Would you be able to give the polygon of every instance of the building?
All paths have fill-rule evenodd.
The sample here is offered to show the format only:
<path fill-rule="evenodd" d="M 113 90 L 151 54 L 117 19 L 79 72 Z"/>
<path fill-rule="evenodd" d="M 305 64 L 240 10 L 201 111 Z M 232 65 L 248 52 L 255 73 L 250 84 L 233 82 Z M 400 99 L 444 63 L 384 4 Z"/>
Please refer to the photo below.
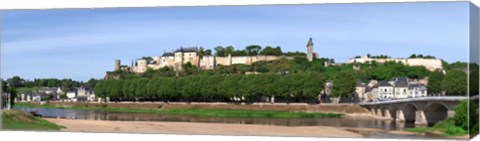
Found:
<path fill-rule="evenodd" d="M 432 71 L 439 70 L 443 71 L 442 61 L 440 59 L 430 58 L 373 58 L 366 56 L 362 56 L 364 57 L 357 57 L 349 59 L 348 64 L 355 63 L 369 63 L 374 62 L 378 63 L 393 62 L 402 63 L 409 66 L 422 66 L 426 68 L 427 70 Z"/>
<path fill-rule="evenodd" d="M 380 81 L 378 84 L 378 92 L 379 98 L 384 98 L 382 99 L 390 98 L 394 98 L 393 92 L 394 90 L 394 88 L 392 84 L 388 83 L 388 81 Z"/>
<path fill-rule="evenodd" d="M 396 77 L 391 79 L 390 83 L 393 84 L 394 88 L 394 94 L 393 98 L 407 98 L 408 96 L 408 90 L 409 86 L 407 78 L 398 78 Z"/>
<path fill-rule="evenodd" d="M 408 98 L 415 97 L 422 97 L 427 96 L 427 89 L 425 85 L 420 83 L 411 83 L 408 87 L 408 94 L 409 92 Z"/>
<path fill-rule="evenodd" d="M 365 100 L 367 96 L 365 95 L 366 93 L 366 87 L 365 83 L 362 82 L 358 80 L 356 82 L 356 87 L 355 92 L 362 102 L 363 101 Z"/>
<path fill-rule="evenodd" d="M 77 89 L 77 97 L 80 96 L 88 96 L 92 94 L 93 92 L 93 90 L 89 87 L 83 86 L 78 88 Z"/>
<path fill-rule="evenodd" d="M 71 90 L 67 92 L 66 95 L 68 99 L 74 99 L 77 95 L 77 91 L 73 90 Z"/>

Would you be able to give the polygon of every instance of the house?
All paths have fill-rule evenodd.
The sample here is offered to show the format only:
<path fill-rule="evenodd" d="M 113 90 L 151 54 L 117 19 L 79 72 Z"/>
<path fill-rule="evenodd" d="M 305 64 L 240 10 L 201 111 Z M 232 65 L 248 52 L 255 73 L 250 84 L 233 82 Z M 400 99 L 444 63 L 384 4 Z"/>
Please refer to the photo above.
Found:
<path fill-rule="evenodd" d="M 420 83 L 411 83 L 408 88 L 408 93 L 409 93 L 408 97 L 410 98 L 411 97 L 422 97 L 427 96 L 427 89 L 425 85 Z"/>
<path fill-rule="evenodd" d="M 394 89 L 394 94 L 393 98 L 407 98 L 408 96 L 408 92 L 407 92 L 409 87 L 408 80 L 407 78 L 402 78 L 394 77 L 396 78 L 392 78 L 391 81 L 393 83 Z"/>
<path fill-rule="evenodd" d="M 42 87 L 38 89 L 38 92 L 41 93 L 52 94 L 57 92 L 57 88 L 53 87 Z"/>
<path fill-rule="evenodd" d="M 62 95 L 60 94 L 65 94 L 65 93 L 59 86 L 56 91 L 56 93 Z"/>
<path fill-rule="evenodd" d="M 77 90 L 77 96 L 82 96 L 86 97 L 91 94 L 92 94 L 92 90 L 91 88 L 86 86 L 81 86 L 83 87 L 79 87 Z"/>
<path fill-rule="evenodd" d="M 394 90 L 394 86 L 389 83 L 390 82 L 384 81 L 380 81 L 378 84 L 378 90 L 379 98 L 394 98 L 393 92 Z"/>
<path fill-rule="evenodd" d="M 365 100 L 366 97 L 365 93 L 366 95 L 366 87 L 365 83 L 362 82 L 358 80 L 356 82 L 356 87 L 355 92 L 357 95 L 362 101 Z"/>
<path fill-rule="evenodd" d="M 74 99 L 77 95 L 77 91 L 75 90 L 71 90 L 67 92 L 66 95 L 68 99 Z"/>

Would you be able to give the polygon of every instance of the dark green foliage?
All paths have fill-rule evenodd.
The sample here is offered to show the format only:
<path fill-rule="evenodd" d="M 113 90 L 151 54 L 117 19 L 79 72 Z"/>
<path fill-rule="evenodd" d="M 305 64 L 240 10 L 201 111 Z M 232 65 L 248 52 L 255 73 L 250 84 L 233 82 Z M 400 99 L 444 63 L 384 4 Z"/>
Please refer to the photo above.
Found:
<path fill-rule="evenodd" d="M 443 81 L 442 82 L 442 89 L 445 90 L 446 90 L 446 95 L 463 95 L 463 96 L 467 94 L 467 75 L 465 72 L 457 70 L 450 70 L 452 71 L 448 71 Z"/>
<path fill-rule="evenodd" d="M 249 45 L 251 46 L 247 46 L 245 49 L 247 55 L 252 56 L 258 55 L 260 51 L 262 48 L 261 46 L 257 45 Z"/>
<path fill-rule="evenodd" d="M 474 125 L 477 124 L 478 124 L 478 111 L 477 113 L 478 107 L 479 106 L 472 101 L 466 100 L 456 106 L 455 111 L 455 115 L 453 118 L 455 125 L 467 131 L 469 130 L 472 131 L 479 130 L 477 129 L 473 129 Z"/>
<path fill-rule="evenodd" d="M 278 56 L 283 55 L 283 53 L 280 47 L 278 46 L 274 48 L 270 46 L 266 46 L 260 53 L 260 55 L 271 55 Z"/>
<path fill-rule="evenodd" d="M 315 99 L 323 88 L 324 79 L 320 73 L 313 72 L 306 74 L 301 73 L 297 74 L 275 74 L 271 73 L 246 75 L 242 74 L 218 75 L 196 75 L 181 77 L 158 77 L 151 79 L 142 78 L 134 79 L 124 79 L 116 80 L 112 79 L 99 81 L 95 89 L 95 93 L 100 97 L 109 97 L 112 101 L 129 100 L 168 100 L 195 101 L 209 102 L 212 101 L 229 101 L 230 98 L 245 98 L 241 101 L 250 102 L 258 101 L 262 97 L 271 97 L 309 99 Z"/>
<path fill-rule="evenodd" d="M 474 96 L 479 94 L 479 73 L 478 69 L 471 71 L 469 78 L 469 89 L 470 87 L 469 92 L 470 96 Z"/>
<path fill-rule="evenodd" d="M 428 82 L 429 82 L 427 86 L 428 90 L 428 92 L 434 94 L 438 94 L 442 92 L 442 82 L 444 78 L 444 74 L 443 73 L 439 71 L 431 72 L 428 78 Z"/>
<path fill-rule="evenodd" d="M 353 93 L 355 91 L 355 87 L 356 83 L 354 76 L 349 72 L 343 71 L 336 74 L 333 80 L 332 96 L 335 97 L 339 97 L 346 96 Z"/>

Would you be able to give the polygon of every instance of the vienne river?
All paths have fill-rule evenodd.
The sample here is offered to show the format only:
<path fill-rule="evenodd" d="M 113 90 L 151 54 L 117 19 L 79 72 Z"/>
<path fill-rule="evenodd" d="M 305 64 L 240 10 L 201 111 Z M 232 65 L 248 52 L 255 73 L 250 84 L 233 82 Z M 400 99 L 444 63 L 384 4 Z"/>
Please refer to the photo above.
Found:
<path fill-rule="evenodd" d="M 398 124 L 394 122 L 381 120 L 369 119 L 336 118 L 316 118 L 302 119 L 294 118 L 290 119 L 276 118 L 230 118 L 208 117 L 197 116 L 175 115 L 168 115 L 149 113 L 134 113 L 112 112 L 88 110 L 78 110 L 54 108 L 42 108 L 20 107 L 16 107 L 13 109 L 30 112 L 35 112 L 46 118 L 59 118 L 74 119 L 97 120 L 124 121 L 151 121 L 174 122 L 192 122 L 215 123 L 246 124 L 270 125 L 287 126 L 327 126 L 342 127 L 365 128 L 374 128 L 388 130 L 401 130 L 404 128 L 414 127 L 413 123 Z M 380 132 L 369 135 L 370 138 L 401 138 L 406 139 L 410 138 L 425 139 L 445 139 L 441 137 L 430 135 L 397 135 Z"/>

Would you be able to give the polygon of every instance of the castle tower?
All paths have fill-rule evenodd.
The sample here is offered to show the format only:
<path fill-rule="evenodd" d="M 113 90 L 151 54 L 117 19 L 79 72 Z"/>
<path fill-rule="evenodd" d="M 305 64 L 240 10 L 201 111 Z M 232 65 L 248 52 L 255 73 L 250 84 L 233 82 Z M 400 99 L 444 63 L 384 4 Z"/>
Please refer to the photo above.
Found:
<path fill-rule="evenodd" d="M 308 42 L 307 45 L 307 60 L 311 62 L 315 56 L 315 54 L 313 50 L 313 47 L 314 45 L 311 37 L 310 37 Z"/>
<path fill-rule="evenodd" d="M 115 60 L 114 72 L 115 71 L 119 71 L 120 69 L 120 67 L 121 61 L 117 59 L 118 60 Z"/>

